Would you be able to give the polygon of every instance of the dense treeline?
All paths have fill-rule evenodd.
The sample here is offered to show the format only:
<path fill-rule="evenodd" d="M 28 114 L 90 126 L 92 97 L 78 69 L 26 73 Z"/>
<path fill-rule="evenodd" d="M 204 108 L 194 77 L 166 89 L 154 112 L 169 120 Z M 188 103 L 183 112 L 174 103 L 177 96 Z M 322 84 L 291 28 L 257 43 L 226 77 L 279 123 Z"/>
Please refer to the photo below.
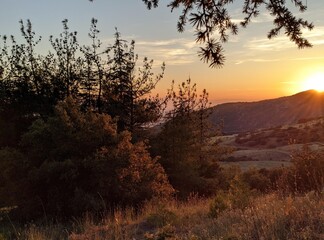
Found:
<path fill-rule="evenodd" d="M 80 46 L 76 32 L 70 31 L 67 20 L 63 20 L 63 32 L 56 38 L 51 35 L 50 40 L 53 50 L 45 56 L 36 54 L 36 48 L 42 38 L 36 36 L 30 21 L 20 23 L 24 43 L 18 43 L 14 37 L 3 36 L 0 54 L 0 167 L 2 173 L 0 177 L 0 207 L 17 206 L 16 216 L 22 218 L 31 218 L 50 215 L 63 217 L 79 215 L 87 211 L 100 212 L 116 206 L 138 205 L 149 199 L 170 197 L 175 194 L 186 196 L 193 191 L 205 194 L 205 182 L 217 182 L 214 174 L 207 174 L 218 167 L 217 163 L 206 158 L 207 124 L 208 93 L 205 91 L 198 97 L 195 85 L 189 80 L 180 85 L 177 91 L 173 85 L 165 98 L 149 95 L 163 76 L 165 67 L 162 63 L 160 74 L 153 74 L 153 61 L 144 57 L 142 67 L 137 66 L 138 57 L 135 53 L 135 42 L 126 42 L 116 30 L 114 43 L 105 48 L 98 37 L 97 20 L 92 19 L 89 35 L 91 44 L 87 46 Z M 164 114 L 167 122 L 155 137 L 151 137 L 144 127 L 160 120 Z M 173 110 L 163 112 L 169 99 L 173 106 Z M 213 188 L 209 189 L 209 194 L 217 187 L 210 183 Z M 152 147 L 147 144 L 150 137 Z M 193 182 L 187 185 L 188 178 Z"/>
<path fill-rule="evenodd" d="M 312 152 L 306 147 L 303 152 L 294 155 L 293 165 L 290 169 L 262 170 L 254 170 L 244 173 L 232 169 L 224 170 L 219 166 L 218 161 L 227 151 L 209 140 L 210 135 L 214 136 L 220 131 L 208 123 L 209 111 L 208 93 L 204 90 L 201 94 L 197 94 L 196 85 L 189 79 L 178 86 L 173 83 L 164 98 L 150 95 L 155 86 L 163 78 L 165 67 L 163 63 L 159 73 L 154 75 L 153 60 L 144 58 L 141 67 L 137 65 L 138 57 L 135 53 L 135 42 L 126 42 L 116 30 L 114 42 L 107 47 L 102 46 L 96 24 L 98 20 L 92 19 L 89 35 L 90 46 L 80 46 L 77 37 L 77 33 L 69 30 L 67 20 L 63 20 L 63 32 L 56 38 L 51 35 L 50 40 L 53 50 L 44 56 L 36 54 L 36 47 L 42 39 L 35 34 L 30 21 L 20 23 L 24 43 L 18 43 L 14 37 L 3 36 L 0 50 L 0 213 L 11 210 L 11 217 L 27 220 L 41 218 L 68 218 L 81 215 L 86 212 L 101 213 L 119 207 L 132 206 L 139 209 L 144 202 L 154 199 L 164 199 L 176 196 L 180 199 L 185 199 L 193 193 L 203 196 L 212 196 L 223 191 L 238 192 L 234 197 L 239 199 L 253 189 L 259 192 L 267 192 L 277 190 L 292 193 L 301 193 L 311 190 L 321 192 L 324 184 L 323 175 L 323 156 Z M 147 127 L 161 120 L 163 116 L 163 125 L 152 128 Z"/>
<path fill-rule="evenodd" d="M 155 76 L 152 72 L 153 60 L 143 59 L 143 66 L 136 69 L 137 56 L 134 52 L 135 42 L 128 43 L 120 37 L 120 33 L 116 31 L 114 44 L 104 49 L 98 37 L 99 32 L 96 26 L 97 21 L 93 19 L 91 25 L 89 36 L 92 44 L 88 46 L 80 46 L 77 40 L 77 33 L 69 31 L 67 19 L 63 21 L 63 31 L 58 38 L 50 37 L 50 42 L 55 52 L 44 56 L 36 55 L 35 48 L 42 38 L 37 38 L 29 20 L 26 25 L 21 21 L 21 32 L 26 42 L 22 44 L 18 44 L 12 35 L 10 47 L 8 43 L 9 39 L 4 35 L 0 58 L 1 80 L 1 105 L 2 117 L 13 121 L 5 121 L 10 125 L 5 128 L 11 130 L 1 135 L 1 145 L 16 146 L 20 135 L 33 120 L 40 117 L 45 119 L 53 113 L 54 106 L 60 101 L 68 97 L 75 98 L 84 111 L 88 110 L 100 113 L 106 113 L 114 117 L 118 116 L 118 131 L 127 130 L 133 131 L 144 123 L 156 120 L 159 116 L 161 103 L 158 98 L 147 96 L 163 76 L 164 68 L 163 63 L 161 73 Z"/>
<path fill-rule="evenodd" d="M 58 38 L 50 37 L 50 42 L 55 52 L 44 56 L 37 55 L 35 49 L 41 38 L 36 37 L 30 21 L 25 24 L 21 22 L 21 33 L 25 40 L 23 44 L 17 43 L 14 37 L 8 38 L 4 36 L 1 52 L 0 111 L 0 147 L 1 165 L 0 202 L 1 206 L 18 206 L 17 215 L 23 218 L 31 218 L 47 215 L 68 216 L 80 214 L 85 211 L 103 210 L 108 205 L 137 204 L 152 197 L 167 196 L 174 192 L 162 167 L 155 158 L 151 158 L 145 143 L 132 141 L 131 132 L 135 132 L 143 124 L 156 120 L 159 116 L 162 103 L 158 97 L 146 97 L 163 76 L 164 64 L 160 75 L 154 76 L 152 72 L 152 62 L 145 58 L 142 67 L 135 71 L 137 58 L 134 52 L 134 42 L 128 43 L 120 37 L 120 33 L 116 32 L 114 45 L 102 50 L 96 25 L 97 21 L 92 19 L 89 36 L 91 40 L 91 46 L 80 46 L 77 40 L 77 33 L 69 31 L 67 19 L 63 21 L 63 31 Z"/>

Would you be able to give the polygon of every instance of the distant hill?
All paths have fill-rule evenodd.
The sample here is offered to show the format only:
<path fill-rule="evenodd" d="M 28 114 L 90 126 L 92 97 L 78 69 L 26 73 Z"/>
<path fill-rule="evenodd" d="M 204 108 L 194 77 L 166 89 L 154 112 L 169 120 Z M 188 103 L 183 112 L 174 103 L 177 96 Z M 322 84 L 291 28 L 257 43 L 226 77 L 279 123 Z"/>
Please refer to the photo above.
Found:
<path fill-rule="evenodd" d="M 268 100 L 264 100 L 256 102 L 247 102 L 227 103 L 214 106 L 212 109 L 211 119 L 212 123 L 217 124 L 223 121 L 223 133 L 228 134 L 237 133 L 256 130 L 257 129 L 274 127 L 289 124 L 294 124 L 304 120 L 305 119 L 315 118 L 324 116 L 324 93 L 320 93 L 314 90 L 310 90 L 290 96 Z"/>

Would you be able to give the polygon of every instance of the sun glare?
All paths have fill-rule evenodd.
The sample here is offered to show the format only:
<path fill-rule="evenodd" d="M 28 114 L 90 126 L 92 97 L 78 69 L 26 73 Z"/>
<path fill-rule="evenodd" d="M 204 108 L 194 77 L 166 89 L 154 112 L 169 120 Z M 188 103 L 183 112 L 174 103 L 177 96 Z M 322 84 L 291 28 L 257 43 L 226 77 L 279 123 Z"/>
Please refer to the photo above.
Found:
<path fill-rule="evenodd" d="M 305 80 L 303 84 L 303 88 L 304 90 L 308 90 L 312 89 L 320 92 L 324 91 L 324 72 L 318 72 L 311 75 Z"/>

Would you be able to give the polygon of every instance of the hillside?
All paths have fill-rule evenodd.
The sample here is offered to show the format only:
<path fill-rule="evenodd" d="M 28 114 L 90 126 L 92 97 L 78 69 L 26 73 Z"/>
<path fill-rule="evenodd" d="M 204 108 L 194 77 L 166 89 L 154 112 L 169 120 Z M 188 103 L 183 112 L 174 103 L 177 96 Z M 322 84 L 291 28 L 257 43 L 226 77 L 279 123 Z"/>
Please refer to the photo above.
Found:
<path fill-rule="evenodd" d="M 225 158 L 221 162 L 222 166 L 239 165 L 243 171 L 250 169 L 251 167 L 262 168 L 272 168 L 290 165 L 291 155 L 297 151 L 301 151 L 306 144 L 313 151 L 324 151 L 324 118 L 322 117 L 306 121 L 306 120 L 299 123 L 266 129 L 260 129 L 253 131 L 236 134 L 215 137 L 211 138 L 211 141 L 218 142 L 223 146 L 232 148 L 232 152 Z"/>
<path fill-rule="evenodd" d="M 256 102 L 246 102 L 228 103 L 217 105 L 212 108 L 211 121 L 215 124 L 222 122 L 224 123 L 223 132 L 226 134 L 240 133 L 263 128 L 269 128 L 284 125 L 296 124 L 304 119 L 316 118 L 319 117 L 324 116 L 324 94 L 313 90 L 310 90 L 290 96 L 268 100 L 264 100 Z"/>

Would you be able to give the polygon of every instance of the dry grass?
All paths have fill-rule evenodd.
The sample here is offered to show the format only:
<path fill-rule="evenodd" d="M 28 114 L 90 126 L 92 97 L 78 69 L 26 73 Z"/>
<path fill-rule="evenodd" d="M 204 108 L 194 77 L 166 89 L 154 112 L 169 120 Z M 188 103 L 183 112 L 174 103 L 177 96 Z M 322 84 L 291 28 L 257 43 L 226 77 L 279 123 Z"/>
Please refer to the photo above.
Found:
<path fill-rule="evenodd" d="M 319 198 L 313 194 L 310 194 L 303 197 L 288 197 L 282 198 L 276 195 L 272 194 L 260 198 L 254 199 L 250 207 L 244 210 L 231 210 L 225 213 L 218 218 L 214 226 L 216 239 L 220 239 L 223 236 L 231 237 L 231 239 L 303 239 L 323 239 L 324 233 L 324 207 L 323 196 Z M 223 234 L 219 234 L 219 226 L 222 226 L 225 222 L 225 226 Z"/>
<path fill-rule="evenodd" d="M 63 225 L 61 224 L 50 224 L 46 225 L 46 224 L 41 225 L 31 224 L 27 224 L 20 231 L 18 227 L 18 231 L 11 235 L 11 238 L 7 237 L 3 239 L 11 239 L 38 240 L 55 240 L 68 239 L 69 233 L 68 229 Z"/>
<path fill-rule="evenodd" d="M 276 168 L 287 167 L 291 166 L 291 162 L 283 161 L 238 161 L 236 162 L 220 162 L 220 166 L 225 167 L 223 168 L 228 168 L 233 166 L 237 166 L 244 172 L 252 168 L 261 169 L 263 168 L 268 169 L 272 169 Z"/>
<path fill-rule="evenodd" d="M 136 214 L 132 209 L 121 211 L 117 211 L 113 214 L 104 218 L 100 223 L 95 223 L 88 215 L 81 221 L 75 221 L 73 230 L 69 235 L 64 237 L 62 226 L 40 227 L 30 226 L 22 233 L 23 239 L 37 240 L 46 239 L 94 240 L 112 239 L 110 240 L 127 240 L 144 239 L 148 240 L 179 239 L 190 239 L 194 240 L 199 239 L 235 239 L 239 240 L 256 239 L 270 240 L 275 239 L 324 239 L 324 204 L 323 195 L 320 196 L 310 193 L 304 196 L 289 197 L 281 197 L 275 194 L 271 194 L 254 198 L 248 207 L 244 209 L 229 209 L 224 211 L 216 218 L 210 217 L 210 205 L 213 199 L 201 199 L 193 197 L 184 203 L 174 200 L 162 203 L 152 202 L 146 204 L 140 213 Z"/>

